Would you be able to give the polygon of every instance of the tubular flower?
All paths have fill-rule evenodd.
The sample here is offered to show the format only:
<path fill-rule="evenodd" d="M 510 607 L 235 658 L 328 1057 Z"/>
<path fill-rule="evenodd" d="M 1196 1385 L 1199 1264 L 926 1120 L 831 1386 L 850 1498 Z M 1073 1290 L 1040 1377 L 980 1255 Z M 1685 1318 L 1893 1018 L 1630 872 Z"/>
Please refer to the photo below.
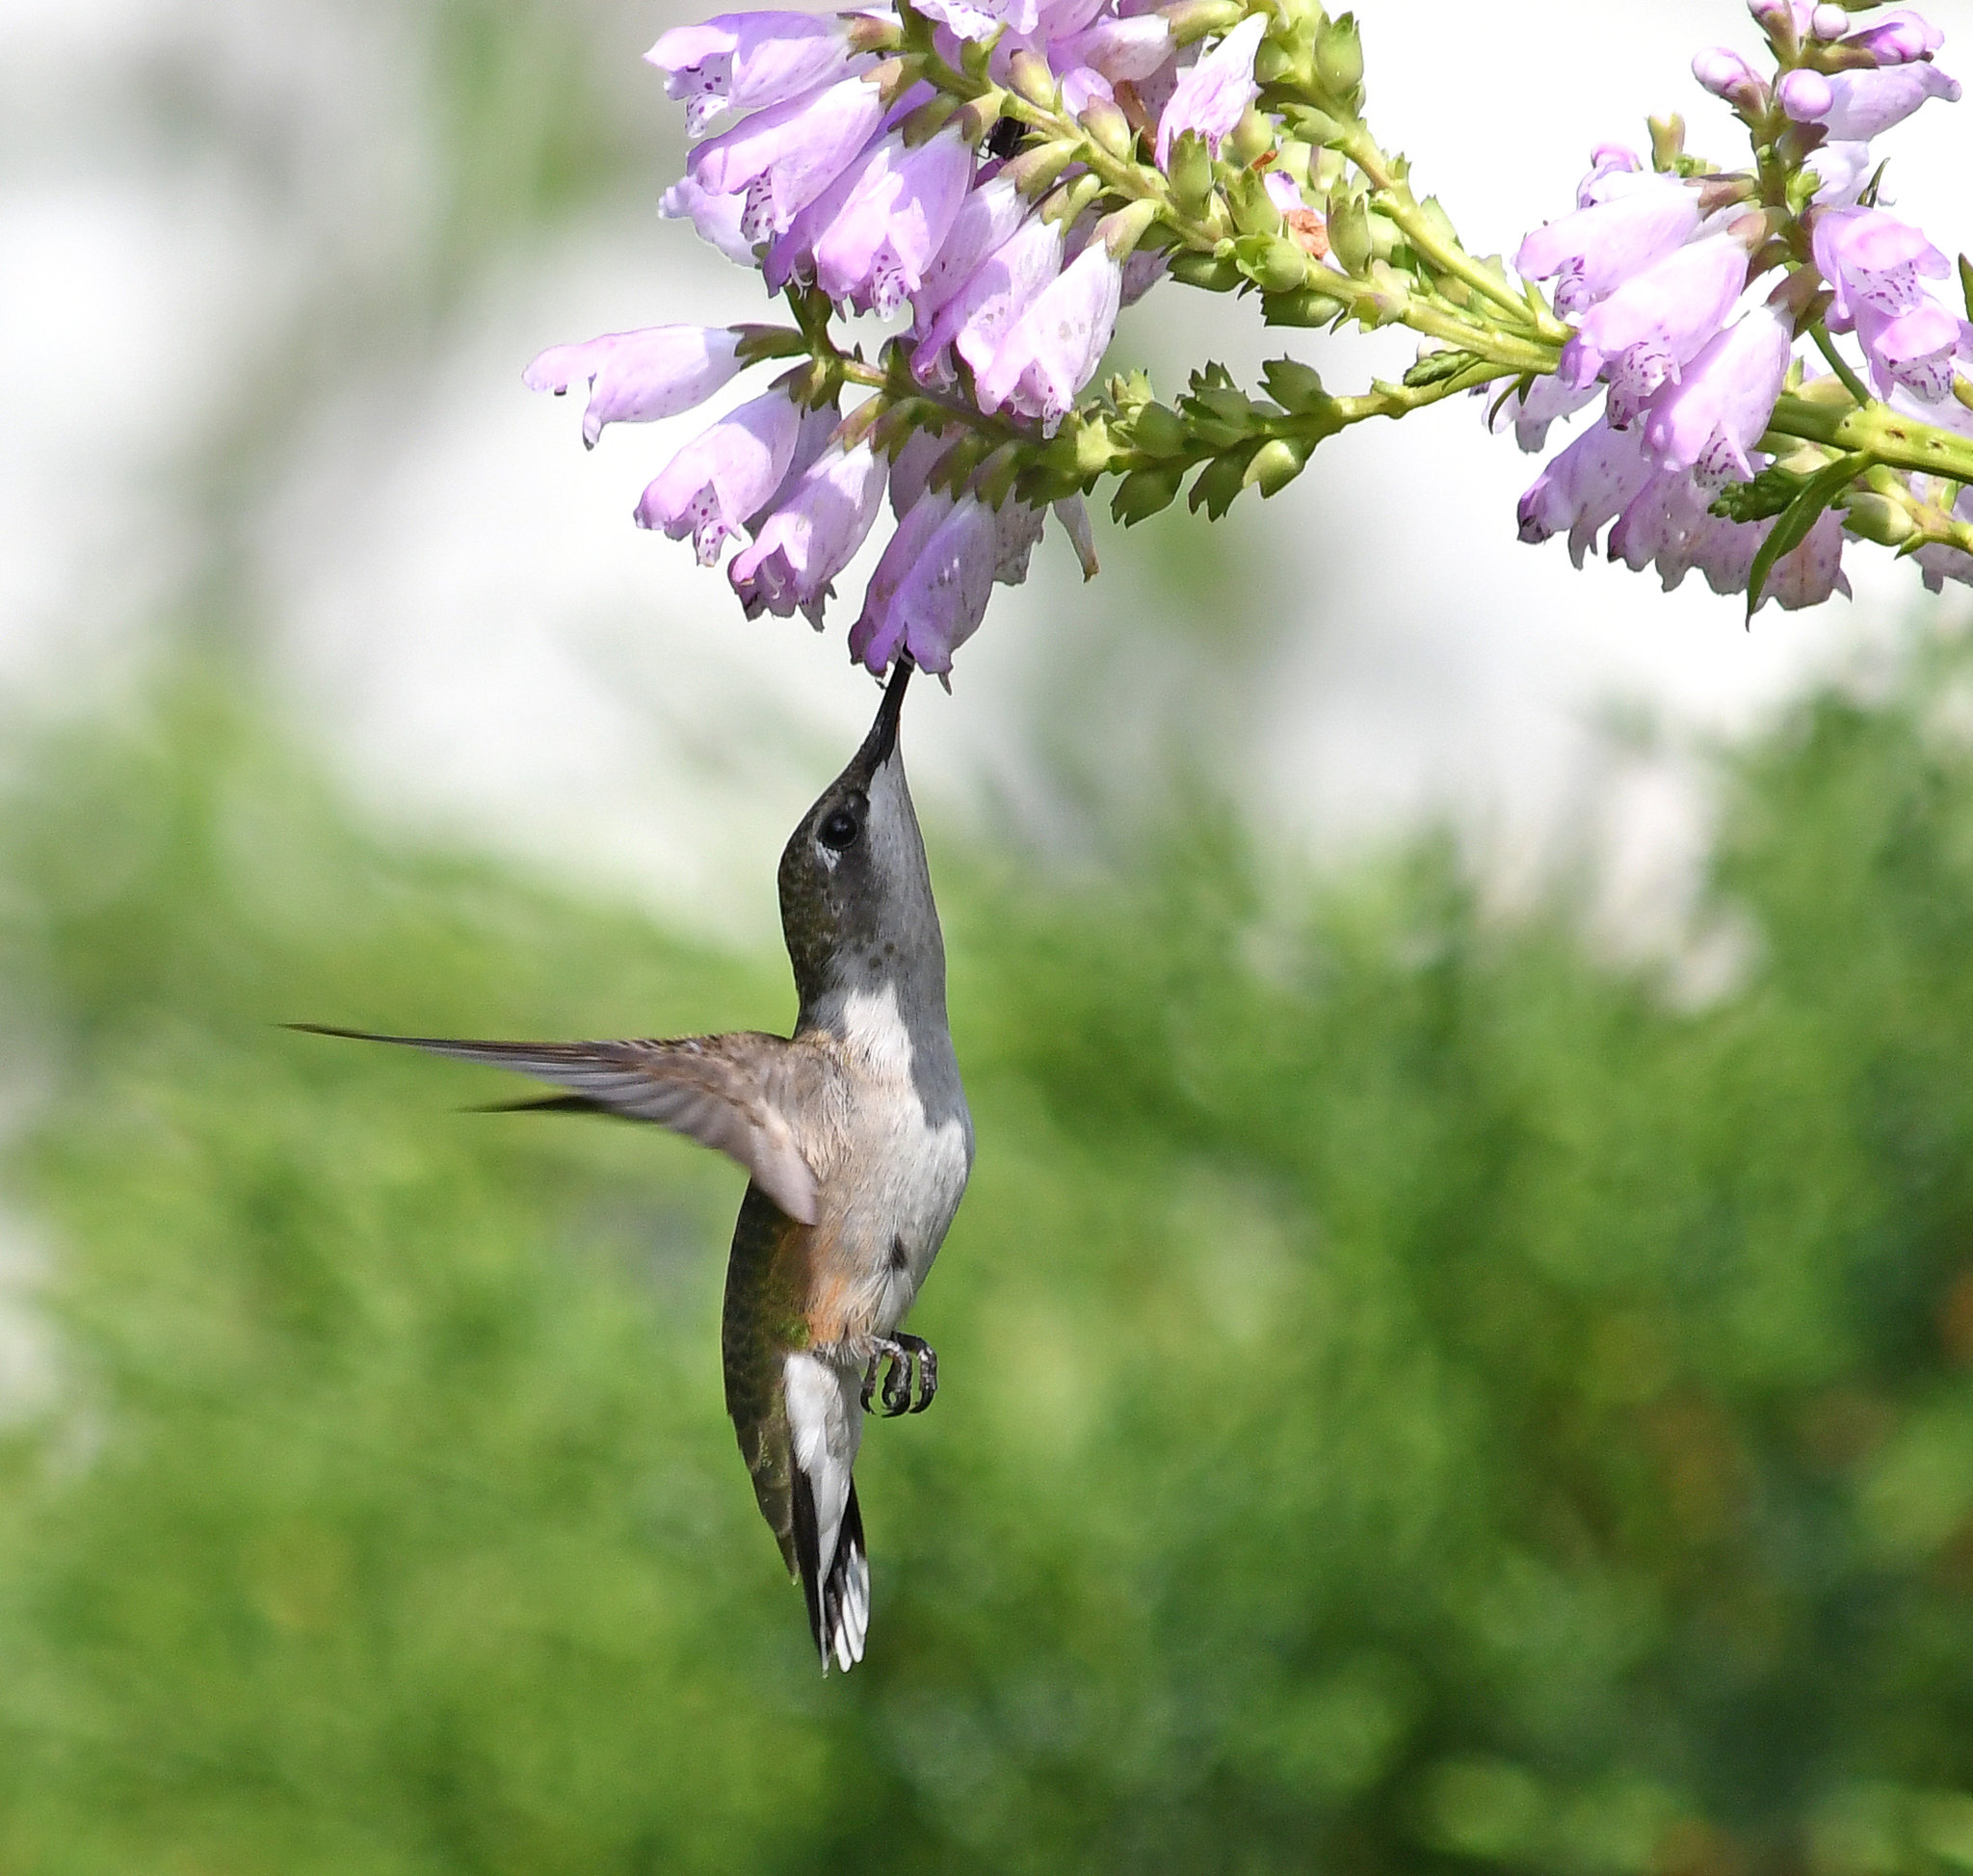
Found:
<path fill-rule="evenodd" d="M 955 134 L 943 134 L 912 149 L 895 133 L 884 140 L 814 249 L 815 279 L 829 298 L 888 318 L 918 285 L 951 229 L 967 191 L 973 170 L 972 150 Z"/>
<path fill-rule="evenodd" d="M 583 422 L 584 442 L 592 448 L 610 422 L 658 420 L 689 410 L 718 390 L 742 368 L 737 353 L 741 335 L 732 330 L 678 325 L 645 329 L 550 348 L 531 361 L 522 378 L 527 387 L 562 396 L 577 381 L 586 381 L 592 388 Z"/>
<path fill-rule="evenodd" d="M 1109 342 L 1120 304 L 1122 271 L 1102 241 L 1094 241 L 1037 295 L 1011 326 L 977 383 L 981 409 L 990 412 L 1006 405 L 1040 422 L 1051 435 L 1096 368 Z"/>
<path fill-rule="evenodd" d="M 1612 176 L 1610 192 L 1531 233 L 1523 242 L 1515 259 L 1516 271 L 1531 279 L 1557 278 L 1554 305 L 1565 316 L 1581 313 L 1624 283 L 1685 245 L 1698 226 L 1701 211 L 1697 193 L 1672 175 Z"/>
<path fill-rule="evenodd" d="M 1863 305 L 1884 314 L 1907 313 L 1926 299 L 1920 277 L 1943 277 L 1951 271 L 1945 256 L 1918 230 L 1881 209 L 1859 207 L 1821 211 L 1815 218 L 1812 246 L 1816 265 L 1832 290 L 1830 324 L 1843 330 Z"/>
<path fill-rule="evenodd" d="M 748 111 L 782 103 L 836 76 L 849 63 L 853 53 L 846 20 L 786 12 L 756 12 L 724 14 L 665 33 L 645 58 L 665 73 L 668 96 L 686 102 L 686 134 L 698 139 L 721 113 Z"/>
<path fill-rule="evenodd" d="M 1954 103 L 1960 95 L 1960 86 L 1931 63 L 1919 62 L 1895 66 L 1839 71 L 1826 75 L 1804 68 L 1792 70 L 1781 77 L 1776 94 L 1787 116 L 1798 122 L 1820 122 L 1831 142 L 1867 142 L 1905 119 L 1934 96 Z"/>
<path fill-rule="evenodd" d="M 1700 489 L 1714 491 L 1732 475 L 1744 480 L 1752 477 L 1748 452 L 1764 433 L 1783 385 L 1792 351 L 1792 323 L 1780 309 L 1763 304 L 1713 338 L 1686 368 L 1679 381 L 1659 390 L 1644 424 L 1644 452 L 1657 468 L 1664 471 L 1690 471 Z"/>
<path fill-rule="evenodd" d="M 969 277 L 959 293 L 946 303 L 913 355 L 913 369 L 922 381 L 949 382 L 952 374 L 940 356 L 949 345 L 977 375 L 987 372 L 1014 323 L 1063 271 L 1064 236 L 1059 226 L 1032 218 Z"/>
<path fill-rule="evenodd" d="M 872 527 L 883 489 L 885 463 L 866 440 L 848 450 L 832 445 L 812 464 L 757 531 L 752 544 L 732 561 L 728 577 L 750 619 L 765 609 L 784 618 L 799 608 L 819 630 L 832 581 L 852 558 Z"/>
<path fill-rule="evenodd" d="M 716 196 L 746 192 L 741 229 L 751 244 L 786 230 L 798 213 L 823 193 L 858 154 L 885 115 L 877 86 L 852 75 L 752 114 L 732 129 L 699 145 L 690 160 L 689 172 L 702 189 Z"/>
<path fill-rule="evenodd" d="M 1715 235 L 1688 244 L 1623 283 L 1587 312 L 1563 356 L 1561 376 L 1579 389 L 1602 374 L 1610 383 L 1609 419 L 1618 429 L 1633 421 L 1645 401 L 1702 349 L 1724 322 L 1747 279 L 1747 252 L 1731 235 Z"/>
<path fill-rule="evenodd" d="M 1553 459 L 1522 496 L 1518 508 L 1520 541 L 1535 545 L 1566 529 L 1571 561 L 1579 568 L 1587 552 L 1594 550 L 1597 532 L 1625 508 L 1653 474 L 1636 435 L 1614 430 L 1600 417 Z"/>
<path fill-rule="evenodd" d="M 1858 306 L 1855 326 L 1880 397 L 1889 398 L 1893 384 L 1901 386 L 1924 403 L 1936 405 L 1952 392 L 1954 357 L 1961 338 L 1961 324 L 1934 304 L 1927 300 L 1908 311 L 1888 315 L 1868 304 Z"/>
<path fill-rule="evenodd" d="M 1266 15 L 1254 13 L 1240 22 L 1217 45 L 1179 77 L 1159 119 L 1154 153 L 1161 170 L 1168 165 L 1173 141 L 1187 130 L 1200 135 L 1211 154 L 1217 158 L 1222 141 L 1232 132 L 1259 92 L 1253 77 L 1254 59 L 1267 27 Z"/>
<path fill-rule="evenodd" d="M 737 408 L 684 446 L 645 490 L 634 515 L 641 527 L 661 530 L 675 541 L 691 534 L 700 566 L 716 565 L 727 537 L 736 533 L 773 496 L 788 471 L 802 426 L 802 411 L 784 390 L 777 389 Z"/>

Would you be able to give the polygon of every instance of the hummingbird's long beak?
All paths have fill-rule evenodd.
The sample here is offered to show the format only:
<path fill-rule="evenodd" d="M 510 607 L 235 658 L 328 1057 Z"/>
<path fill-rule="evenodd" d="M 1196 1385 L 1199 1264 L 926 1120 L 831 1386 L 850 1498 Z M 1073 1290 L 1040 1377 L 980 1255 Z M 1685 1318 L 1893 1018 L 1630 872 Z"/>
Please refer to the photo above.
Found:
<path fill-rule="evenodd" d="M 908 654 L 900 652 L 874 724 L 858 755 L 857 766 L 870 776 L 889 760 L 896 748 L 904 695 L 914 666 Z"/>

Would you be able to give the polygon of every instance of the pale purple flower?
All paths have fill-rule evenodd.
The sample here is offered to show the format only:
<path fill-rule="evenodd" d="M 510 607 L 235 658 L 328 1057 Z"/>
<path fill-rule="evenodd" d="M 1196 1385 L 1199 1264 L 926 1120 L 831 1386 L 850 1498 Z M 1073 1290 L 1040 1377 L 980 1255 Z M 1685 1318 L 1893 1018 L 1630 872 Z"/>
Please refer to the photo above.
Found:
<path fill-rule="evenodd" d="M 977 629 L 985 615 L 999 560 L 999 531 L 994 514 L 978 495 L 969 492 L 960 499 L 930 533 L 917 556 L 900 580 L 886 611 L 882 636 L 907 649 L 921 668 L 936 676 L 950 673 L 953 652 Z M 879 647 L 874 641 L 864 653 L 868 663 Z"/>
<path fill-rule="evenodd" d="M 1881 397 L 1889 397 L 1894 383 L 1926 404 L 1940 404 L 1951 392 L 1954 373 L 1953 359 L 1961 338 L 1961 323 L 1928 299 L 1907 311 L 1889 315 L 1869 304 L 1860 304 L 1855 310 L 1855 330 L 1869 364 L 1873 383 Z"/>
<path fill-rule="evenodd" d="M 1826 142 L 1811 154 L 1807 166 L 1816 175 L 1820 184 L 1812 199 L 1818 206 L 1833 208 L 1855 205 L 1879 161 L 1867 142 Z"/>
<path fill-rule="evenodd" d="M 1716 594 L 1746 593 L 1759 547 L 1773 522 L 1740 523 L 1710 514 L 1711 491 L 1697 486 L 1689 474 L 1668 471 L 1656 475 L 1632 498 L 1610 532 L 1608 553 L 1636 570 L 1654 564 L 1666 591 L 1677 588 L 1689 570 L 1698 569 Z M 1803 542 L 1776 563 L 1767 579 L 1763 599 L 1774 597 L 1785 611 L 1822 603 L 1835 592 L 1850 592 L 1840 565 L 1842 539 L 1840 514 L 1826 511 Z"/>
<path fill-rule="evenodd" d="M 848 450 L 833 444 L 802 477 L 784 501 L 761 525 L 751 545 L 732 560 L 728 575 L 750 619 L 765 609 L 784 618 L 799 607 L 819 630 L 831 583 L 866 538 L 882 496 L 886 462 L 866 440 Z"/>
<path fill-rule="evenodd" d="M 876 86 L 855 75 L 816 89 L 750 116 L 729 131 L 699 145 L 690 158 L 689 172 L 702 189 L 719 196 L 746 191 L 742 229 L 750 244 L 786 230 L 799 212 L 822 194 L 862 150 L 882 120 L 885 110 Z"/>
<path fill-rule="evenodd" d="M 894 516 L 901 522 L 925 495 L 928 481 L 938 461 L 952 445 L 955 437 L 926 429 L 913 429 L 892 460 L 888 480 L 889 498 Z"/>
<path fill-rule="evenodd" d="M 1910 311 L 1925 301 L 1920 276 L 1943 279 L 1951 270 L 1947 258 L 1916 228 L 1881 209 L 1855 207 L 1819 212 L 1814 223 L 1812 246 L 1816 265 L 1832 290 L 1830 325 L 1844 330 L 1862 305 L 1888 316 Z"/>
<path fill-rule="evenodd" d="M 1067 116 L 1078 118 L 1093 102 L 1114 103 L 1115 95 L 1110 82 L 1099 72 L 1087 66 L 1075 66 L 1064 70 L 1060 77 L 1063 107 Z"/>
<path fill-rule="evenodd" d="M 744 112 L 781 103 L 836 76 L 852 58 L 847 22 L 843 18 L 788 12 L 756 12 L 723 14 L 665 33 L 645 58 L 665 71 L 668 96 L 687 100 L 686 128 L 689 137 L 698 138 L 722 111 Z"/>
<path fill-rule="evenodd" d="M 1934 542 L 1916 550 L 1912 556 L 1922 570 L 1923 582 L 1927 589 L 1935 594 L 1941 592 L 1946 578 L 1973 586 L 1973 557 L 1962 550 L 1940 542 Z M 1954 506 L 1954 517 L 1962 520 L 1973 519 L 1973 490 L 1961 490 Z"/>
<path fill-rule="evenodd" d="M 1548 463 L 1518 503 L 1519 540 L 1538 544 L 1566 528 L 1571 560 L 1579 568 L 1603 524 L 1620 513 L 1653 474 L 1635 433 L 1614 431 L 1600 416 Z"/>
<path fill-rule="evenodd" d="M 1498 393 L 1483 386 L 1476 394 L 1495 400 L 1489 411 L 1489 426 L 1494 434 L 1512 424 L 1519 449 L 1528 454 L 1543 448 L 1551 423 L 1584 407 L 1599 394 L 1595 383 L 1576 388 L 1553 375 L 1536 378 L 1525 391 L 1515 389 L 1502 402 Z"/>
<path fill-rule="evenodd" d="M 980 266 L 939 311 L 927 335 L 913 352 L 912 368 L 922 382 L 950 380 L 941 356 L 950 345 L 978 376 L 987 372 L 1005 341 L 1033 302 L 1062 277 L 1064 232 L 1059 224 L 1046 224 L 1036 218 L 1028 220 Z M 1004 393 L 986 409 L 996 409 Z"/>
<path fill-rule="evenodd" d="M 1846 7 L 1830 4 L 1816 4 L 1810 16 L 1809 35 L 1816 40 L 1827 42 L 1841 39 L 1850 29 L 1851 20 Z"/>
<path fill-rule="evenodd" d="M 1035 34 L 1040 12 L 1035 0 L 920 0 L 919 11 L 943 26 L 960 40 L 976 41 L 989 38 L 1004 28 L 1011 37 L 1026 40 Z"/>
<path fill-rule="evenodd" d="M 947 236 L 966 196 L 973 172 L 973 151 L 956 133 L 942 134 L 911 148 L 895 132 L 881 145 L 814 248 L 815 281 L 829 298 L 888 318 L 919 282 Z"/>
<path fill-rule="evenodd" d="M 1716 490 L 1731 474 L 1745 481 L 1753 475 L 1747 453 L 1764 433 L 1783 385 L 1792 352 L 1792 321 L 1777 307 L 1762 304 L 1712 339 L 1684 369 L 1678 382 L 1659 389 L 1643 426 L 1644 452 L 1659 470 L 1691 472 L 1701 490 Z"/>
<path fill-rule="evenodd" d="M 1576 198 L 1578 208 L 1587 208 L 1603 199 L 1617 185 L 1611 179 L 1642 172 L 1643 166 L 1637 154 L 1626 146 L 1603 143 L 1593 147 L 1591 158 L 1592 169 L 1579 182 Z"/>
<path fill-rule="evenodd" d="M 526 386 L 562 395 L 579 380 L 592 386 L 583 422 L 584 442 L 592 448 L 607 423 L 651 421 L 672 416 L 698 405 L 743 369 L 737 355 L 741 335 L 732 330 L 674 325 L 602 335 L 584 342 L 552 347 L 539 355 L 523 372 Z"/>
<path fill-rule="evenodd" d="M 1033 548 L 1041 538 L 1045 519 L 1043 511 L 1030 506 L 1010 494 L 995 513 L 995 551 L 994 581 L 1011 586 L 1025 583 Z"/>
<path fill-rule="evenodd" d="M 1676 469 L 1656 473 L 1631 497 L 1609 533 L 1606 551 L 1613 562 L 1620 560 L 1635 572 L 1654 564 L 1666 592 L 1675 589 L 1696 566 L 1701 570 L 1716 593 L 1745 592 L 1763 533 L 1759 524 L 1734 522 L 1709 514 L 1713 491 L 1700 488 L 1690 474 Z"/>
<path fill-rule="evenodd" d="M 1761 109 L 1768 100 L 1768 88 L 1744 58 L 1725 47 L 1713 47 L 1701 51 L 1694 59 L 1692 68 L 1694 77 L 1704 90 L 1740 109 Z"/>
<path fill-rule="evenodd" d="M 1619 429 L 1633 420 L 1645 401 L 1708 342 L 1723 324 L 1746 282 L 1748 258 L 1744 246 L 1730 235 L 1713 235 L 1686 245 L 1628 280 L 1589 310 L 1563 354 L 1561 376 L 1580 388 L 1602 373 L 1610 383 L 1609 418 Z"/>
<path fill-rule="evenodd" d="M 1845 46 L 1866 53 L 1881 66 L 1906 64 L 1927 59 L 1943 44 L 1944 34 L 1912 9 L 1897 9 L 1879 17 L 1864 29 L 1849 36 L 1844 41 Z"/>
<path fill-rule="evenodd" d="M 1167 273 L 1171 256 L 1165 251 L 1140 248 L 1132 252 L 1122 263 L 1119 296 L 1119 305 L 1126 308 L 1138 303 Z"/>
<path fill-rule="evenodd" d="M 914 314 L 913 336 L 921 340 L 931 331 L 938 311 L 964 287 L 972 275 L 1025 221 L 1031 209 L 1011 178 L 999 173 L 967 193 L 937 253 L 924 270 L 912 297 Z"/>
<path fill-rule="evenodd" d="M 689 173 L 671 186 L 660 198 L 659 214 L 666 219 L 691 219 L 697 234 L 735 263 L 749 267 L 754 264 L 753 245 L 741 228 L 746 207 L 746 193 L 714 194 L 703 189 Z"/>
<path fill-rule="evenodd" d="M 776 491 L 788 470 L 802 425 L 802 410 L 784 389 L 776 389 L 738 407 L 683 446 L 645 491 L 634 515 L 640 527 L 660 529 L 675 541 L 691 534 L 699 564 L 716 565 L 727 537 L 740 531 Z"/>
<path fill-rule="evenodd" d="M 1301 189 L 1291 174 L 1277 169 L 1271 169 L 1263 175 L 1263 186 L 1269 198 L 1282 215 L 1307 207 Z"/>
<path fill-rule="evenodd" d="M 1698 194 L 1674 175 L 1621 175 L 1611 179 L 1613 192 L 1537 229 L 1525 238 L 1516 256 L 1515 268 L 1527 279 L 1558 278 L 1553 303 L 1564 315 L 1579 314 L 1655 263 L 1681 248 L 1697 228 L 1701 213 Z"/>
<path fill-rule="evenodd" d="M 1053 41 L 1049 47 L 1050 62 L 1058 70 L 1080 66 L 1092 69 L 1112 84 L 1144 82 L 1173 60 L 1176 49 L 1169 23 L 1157 13 L 1144 13 L 1128 18 L 1098 18 L 1083 30 Z"/>
<path fill-rule="evenodd" d="M 1160 170 L 1167 166 L 1173 142 L 1187 130 L 1199 134 L 1216 158 L 1223 140 L 1235 128 L 1259 92 L 1253 77 L 1254 59 L 1268 23 L 1267 15 L 1255 13 L 1242 21 L 1178 77 L 1175 88 L 1159 119 L 1155 142 L 1155 158 Z"/>
<path fill-rule="evenodd" d="M 848 642 L 850 656 L 880 675 L 887 670 L 904 642 L 905 621 L 893 614 L 893 601 L 901 584 L 915 566 L 930 540 L 955 506 L 955 496 L 948 490 L 925 491 L 921 477 L 917 494 L 900 510 L 897 526 L 867 584 L 862 610 L 850 631 Z M 897 507 L 897 478 L 904 465 L 902 452 L 892 473 L 892 504 Z"/>
<path fill-rule="evenodd" d="M 1121 298 L 1121 270 L 1102 241 L 1093 241 L 1031 301 L 1011 327 L 976 383 L 980 407 L 988 413 L 1008 404 L 1020 414 L 1039 419 L 1051 436 L 1095 370 L 1111 338 Z"/>
<path fill-rule="evenodd" d="M 1823 123 L 1829 141 L 1865 143 L 1906 119 L 1933 96 L 1955 102 L 1960 95 L 1960 86 L 1928 61 L 1890 66 L 1841 71 L 1826 75 L 1802 68 L 1782 75 L 1776 92 L 1786 115 L 1795 120 Z"/>
<path fill-rule="evenodd" d="M 746 530 L 750 538 L 756 538 L 773 513 L 786 505 L 800 482 L 828 450 L 841 422 L 841 411 L 833 402 L 802 412 L 794 449 L 777 487 L 746 519 Z"/>

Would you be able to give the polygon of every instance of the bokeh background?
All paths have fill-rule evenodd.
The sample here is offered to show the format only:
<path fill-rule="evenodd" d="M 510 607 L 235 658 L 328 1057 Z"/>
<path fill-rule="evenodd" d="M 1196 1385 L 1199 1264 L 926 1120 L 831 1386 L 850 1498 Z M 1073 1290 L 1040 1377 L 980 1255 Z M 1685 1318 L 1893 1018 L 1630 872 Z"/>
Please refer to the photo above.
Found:
<path fill-rule="evenodd" d="M 614 431 L 586 458 L 567 407 L 527 398 L 517 369 L 543 343 L 661 319 L 754 317 L 752 287 L 652 212 L 682 145 L 642 51 L 682 10 L 623 0 L 10 0 L 0 14 L 0 1876 L 855 1869 L 1518 1871 L 1885 1876 L 1973 1867 L 1973 682 L 1964 614 L 1857 549 L 1857 602 L 1742 625 L 1736 605 L 1514 544 L 1511 504 L 1532 468 L 1462 410 L 1338 439 L 1279 501 L 1114 535 L 1087 590 L 1053 541 L 907 731 L 953 955 L 953 1017 L 983 1142 L 975 1181 L 915 1322 L 945 1359 L 937 1411 L 872 1433 L 860 1467 L 877 1573 L 871 1659 L 824 1683 L 723 1420 L 714 1333 L 735 1175 L 681 1144 L 624 1129 L 465 1116 L 486 1079 L 279 1032 L 294 1017 L 464 1033 L 588 1035 L 786 1025 L 772 860 L 872 707 L 833 636 L 737 618 L 720 584 L 626 521 L 667 436 Z M 1587 147 L 1690 95 L 1690 50 L 1746 28 L 1726 0 L 1620 9 L 1367 0 L 1376 119 L 1484 247 L 1559 208 Z M 1118 337 L 1167 386 L 1208 351 L 1245 374 L 1281 344 L 1228 303 L 1162 289 Z M 1963 240 L 1964 129 L 1938 109 L 1903 132 L 1893 193 L 1948 246 Z M 1396 346 L 1290 335 L 1338 383 L 1403 362 Z"/>

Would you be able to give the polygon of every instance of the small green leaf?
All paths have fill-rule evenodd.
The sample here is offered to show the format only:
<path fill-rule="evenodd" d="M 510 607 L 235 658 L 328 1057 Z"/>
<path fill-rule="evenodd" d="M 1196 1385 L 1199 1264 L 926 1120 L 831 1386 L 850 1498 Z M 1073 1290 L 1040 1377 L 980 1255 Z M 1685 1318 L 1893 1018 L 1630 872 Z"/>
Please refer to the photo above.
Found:
<path fill-rule="evenodd" d="M 1431 385 L 1456 376 L 1470 365 L 1480 361 L 1474 354 L 1460 350 L 1449 350 L 1423 355 L 1405 372 L 1402 383 L 1407 386 L 1415 388 Z"/>
<path fill-rule="evenodd" d="M 1188 508 L 1195 513 L 1204 505 L 1209 519 L 1215 521 L 1223 516 L 1242 489 L 1247 468 L 1259 447 L 1257 441 L 1223 454 L 1207 464 L 1195 481 L 1188 496 Z"/>
<path fill-rule="evenodd" d="M 1760 605 L 1767 582 L 1778 561 L 1804 541 L 1825 510 L 1871 462 L 1867 452 L 1856 452 L 1838 459 L 1810 478 L 1776 520 L 1755 555 L 1748 586 L 1748 616 L 1749 620 Z"/>
<path fill-rule="evenodd" d="M 1175 498 L 1184 471 L 1183 465 L 1162 466 L 1135 470 L 1124 478 L 1112 501 L 1112 517 L 1126 526 L 1134 525 L 1163 510 Z"/>
<path fill-rule="evenodd" d="M 1211 291 L 1226 292 L 1241 284 L 1245 277 L 1237 263 L 1229 256 L 1225 258 L 1196 251 L 1189 251 L 1172 256 L 1169 269 L 1172 277 L 1186 284 Z"/>

